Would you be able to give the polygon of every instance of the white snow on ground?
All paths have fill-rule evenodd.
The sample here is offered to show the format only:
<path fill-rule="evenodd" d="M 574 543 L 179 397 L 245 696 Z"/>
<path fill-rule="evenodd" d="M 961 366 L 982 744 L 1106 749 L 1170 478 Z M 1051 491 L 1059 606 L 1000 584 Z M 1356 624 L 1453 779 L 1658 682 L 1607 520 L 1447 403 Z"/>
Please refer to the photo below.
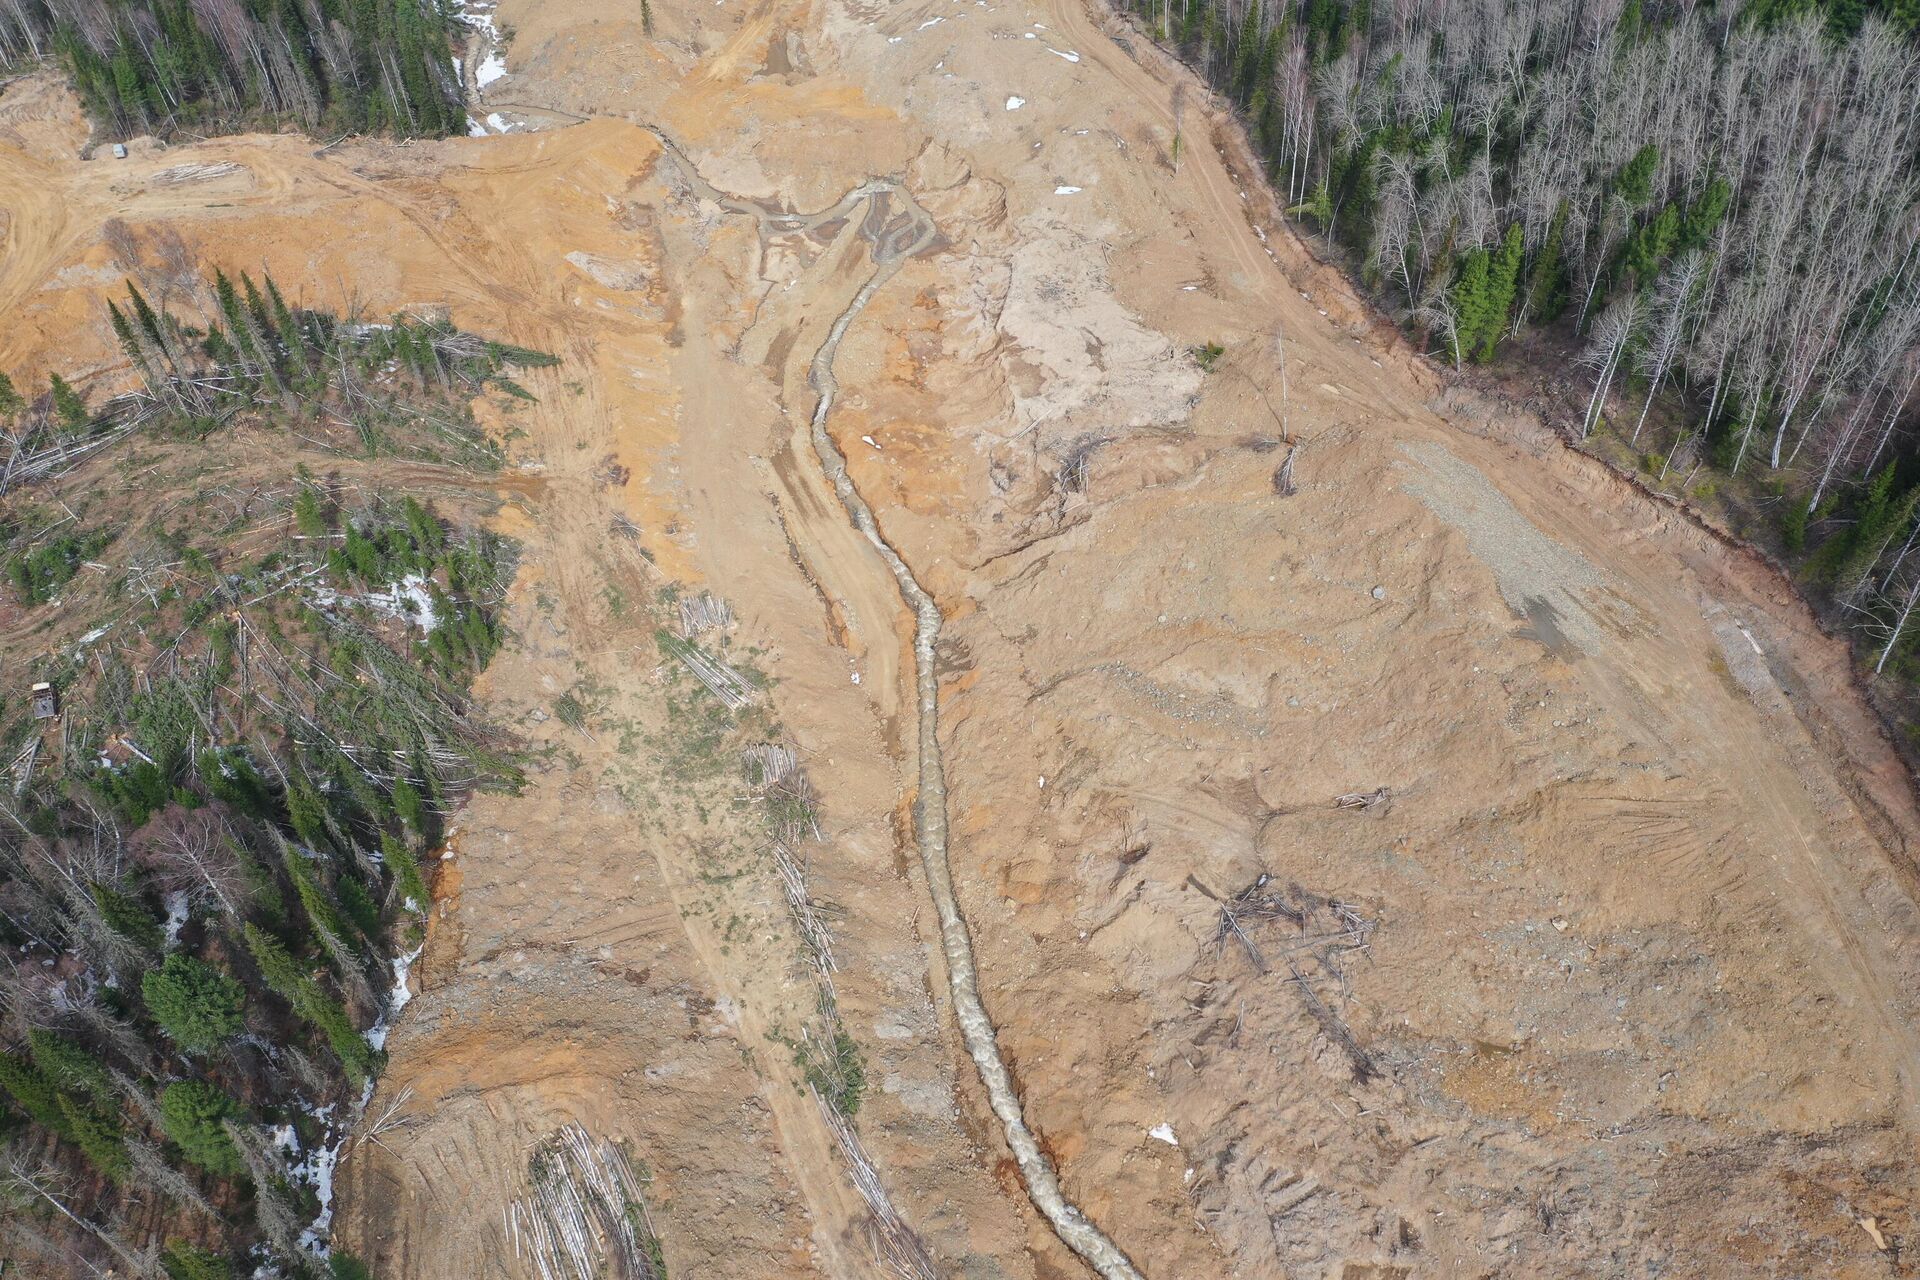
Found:
<path fill-rule="evenodd" d="M 518 127 L 517 123 L 508 121 L 497 112 L 489 114 L 486 118 L 486 124 L 498 133 L 507 133 Z"/>
<path fill-rule="evenodd" d="M 1055 187 L 1054 195 L 1068 195 L 1080 193 L 1083 189 L 1079 186 L 1065 185 Z"/>
<path fill-rule="evenodd" d="M 1019 109 L 1025 105 L 1025 99 L 1017 96 L 1009 96 L 1006 102 L 1005 109 L 1008 111 L 1014 111 Z"/>
<path fill-rule="evenodd" d="M 426 579 L 420 575 L 409 575 L 383 592 L 371 594 L 367 599 L 374 608 L 413 619 L 426 631 L 434 630 L 438 622 Z"/>
<path fill-rule="evenodd" d="M 411 968 L 422 952 L 424 944 L 409 953 L 395 956 L 392 962 L 394 984 L 390 992 L 387 1009 L 367 1033 L 367 1040 L 377 1049 L 383 1049 L 392 1026 L 412 997 L 408 982 Z"/>
<path fill-rule="evenodd" d="M 916 30 L 925 30 L 938 24 L 945 21 L 945 17 L 939 16 L 922 23 Z"/>
<path fill-rule="evenodd" d="M 324 606 L 363 604 L 377 613 L 406 620 L 420 626 L 425 631 L 431 632 L 439 624 L 426 578 L 414 573 L 379 591 L 362 594 L 338 592 L 328 587 L 313 587 L 310 594 L 315 603 Z M 489 117 L 490 122 L 498 117 Z"/>
<path fill-rule="evenodd" d="M 319 1204 L 318 1214 L 298 1238 L 301 1247 L 322 1258 L 329 1252 L 327 1242 L 333 1214 L 334 1174 L 341 1153 L 353 1127 L 373 1097 L 375 1082 L 369 1080 L 353 1112 L 337 1130 L 334 1125 L 332 1105 L 304 1109 L 324 1126 L 324 1136 L 320 1144 L 298 1161 L 299 1143 L 291 1126 L 283 1126 L 273 1131 L 274 1142 L 288 1152 L 290 1177 L 313 1188 Z M 383 1049 L 394 1021 L 413 997 L 408 985 L 410 971 L 424 949 L 423 945 L 392 959 L 394 981 L 386 1010 L 364 1036 L 375 1049 Z"/>
<path fill-rule="evenodd" d="M 164 902 L 167 909 L 167 915 L 163 925 L 166 947 L 170 949 L 177 945 L 180 932 L 189 917 L 189 901 L 186 893 L 177 891 L 166 895 Z"/>
<path fill-rule="evenodd" d="M 467 118 L 467 137 L 484 137 L 491 136 L 487 126 L 470 115 Z"/>
<path fill-rule="evenodd" d="M 1048 47 L 1047 51 L 1072 63 L 1078 63 L 1080 60 L 1080 55 L 1074 51 L 1062 51 Z"/>
<path fill-rule="evenodd" d="M 1170 1124 L 1163 1122 L 1148 1132 L 1148 1136 L 1175 1147 L 1180 1145 Z"/>
<path fill-rule="evenodd" d="M 290 1179 L 314 1189 L 320 1208 L 313 1221 L 302 1231 L 298 1242 L 303 1249 L 318 1256 L 325 1256 L 329 1250 L 327 1243 L 333 1212 L 333 1177 L 340 1153 L 348 1135 L 343 1129 L 335 1136 L 332 1103 L 322 1107 L 302 1106 L 306 1113 L 322 1124 L 325 1136 L 334 1140 L 328 1143 L 325 1139 L 302 1159 L 295 1159 L 300 1153 L 298 1140 L 291 1125 L 274 1132 L 275 1142 L 288 1152 L 288 1172 Z"/>
<path fill-rule="evenodd" d="M 479 34 L 484 42 L 486 51 L 480 62 L 474 69 L 474 81 L 477 88 L 484 88 L 507 74 L 507 68 L 500 48 L 501 34 L 494 20 L 492 0 L 466 0 L 460 5 L 459 18 Z M 456 75 L 459 71 L 459 65 L 456 59 Z"/>

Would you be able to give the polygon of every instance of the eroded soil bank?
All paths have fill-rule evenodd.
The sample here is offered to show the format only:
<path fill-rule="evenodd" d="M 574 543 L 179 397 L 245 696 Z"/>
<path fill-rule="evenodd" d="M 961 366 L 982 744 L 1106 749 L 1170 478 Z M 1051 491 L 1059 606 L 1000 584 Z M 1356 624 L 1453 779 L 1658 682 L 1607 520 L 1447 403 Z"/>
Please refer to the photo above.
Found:
<path fill-rule="evenodd" d="M 72 101 L 39 81 L 0 96 L 0 368 L 115 362 L 96 299 L 120 279 L 102 225 L 171 226 L 206 257 L 373 308 L 448 301 L 458 323 L 562 355 L 513 420 L 511 530 L 524 544 L 511 647 L 490 670 L 485 698 L 543 754 L 524 795 L 483 797 L 464 814 L 376 1112 L 404 1097 L 401 1123 L 353 1149 L 341 1172 L 340 1238 L 388 1277 L 531 1276 L 505 1219 L 537 1144 L 568 1122 L 632 1145 L 671 1275 L 874 1276 L 871 1213 L 789 1047 L 818 1001 L 732 740 L 655 638 L 674 596 L 710 592 L 732 607 L 731 659 L 771 678 L 747 730 L 793 744 L 821 801 L 806 874 L 831 913 L 839 1015 L 866 1062 L 857 1128 L 892 1201 L 942 1276 L 1048 1277 L 1086 1274 L 1034 1209 L 955 1023 L 939 921 L 915 849 L 920 724 L 912 612 L 813 449 L 814 361 L 843 315 L 828 433 L 853 487 L 943 619 L 934 665 L 953 887 L 1020 1104 L 1071 1198 L 1148 1276 L 1895 1276 L 1915 1219 L 1913 804 L 1907 779 L 1848 685 L 1845 655 L 1772 577 L 1517 420 L 1453 396 L 1297 249 L 1193 101 L 1174 165 L 1176 71 L 1080 2 L 650 6 L 655 30 L 582 1 L 501 3 L 507 73 L 483 91 L 509 134 L 404 147 L 258 136 L 82 164 Z M 820 211 L 875 178 L 898 183 L 937 237 L 876 273 L 906 200 L 783 224 L 725 203 Z M 216 159 L 239 167 L 208 183 L 162 181 L 170 166 Z M 665 158 L 655 127 L 681 147 L 710 190 Z M 1222 344 L 1210 372 L 1188 350 Z"/>

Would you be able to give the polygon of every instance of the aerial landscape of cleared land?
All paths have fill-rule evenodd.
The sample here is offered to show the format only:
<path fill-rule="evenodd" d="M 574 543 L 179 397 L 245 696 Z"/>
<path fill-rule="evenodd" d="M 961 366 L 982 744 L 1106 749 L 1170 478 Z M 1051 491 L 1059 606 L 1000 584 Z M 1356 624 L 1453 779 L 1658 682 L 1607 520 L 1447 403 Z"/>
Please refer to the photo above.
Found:
<path fill-rule="evenodd" d="M 894 0 L 0 0 L 0 1277 L 379 1280 L 1898 1277 L 1920 1268 L 1920 7 L 1912 0 Z"/>

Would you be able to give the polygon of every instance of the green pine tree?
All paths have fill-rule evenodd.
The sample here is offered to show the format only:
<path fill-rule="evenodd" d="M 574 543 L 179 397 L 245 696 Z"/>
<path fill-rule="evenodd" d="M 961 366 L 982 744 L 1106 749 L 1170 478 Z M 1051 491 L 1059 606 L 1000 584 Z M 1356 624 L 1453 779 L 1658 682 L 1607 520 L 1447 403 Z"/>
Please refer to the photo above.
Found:
<path fill-rule="evenodd" d="M 1517 290 L 1524 257 L 1524 236 L 1519 223 L 1509 225 L 1499 251 L 1492 259 L 1488 272 L 1486 305 L 1475 357 L 1480 362 L 1484 363 L 1492 359 L 1497 344 L 1504 335 Z"/>
<path fill-rule="evenodd" d="M 143 948 L 152 951 L 159 950 L 163 940 L 159 925 L 151 913 L 135 898 L 104 884 L 96 883 L 91 886 L 92 896 L 106 923 L 114 932 Z"/>
<path fill-rule="evenodd" d="M 35 1029 L 28 1032 L 29 1050 L 36 1066 L 45 1077 L 62 1091 L 87 1095 L 102 1106 L 114 1104 L 117 1096 L 111 1077 L 103 1063 L 79 1043 L 48 1030 Z"/>
<path fill-rule="evenodd" d="M 243 1030 L 244 988 L 241 983 L 182 951 L 170 954 L 158 969 L 147 972 L 142 981 L 142 993 L 149 1008 L 164 1031 L 184 1050 L 191 1053 L 209 1053 Z"/>
<path fill-rule="evenodd" d="M 53 1082 L 25 1058 L 15 1054 L 0 1052 L 0 1087 L 31 1120 L 50 1132 L 65 1135 L 69 1129 L 66 1117 L 59 1104 L 59 1093 Z"/>
<path fill-rule="evenodd" d="M 83 395 L 75 389 L 57 372 L 50 375 L 50 390 L 55 414 L 62 426 L 72 433 L 83 433 L 89 429 L 92 419 Z"/>
<path fill-rule="evenodd" d="M 380 1056 L 354 1028 L 339 1004 L 310 976 L 279 942 L 251 923 L 243 925 L 243 938 L 270 989 L 283 998 L 297 1015 L 321 1031 L 355 1083 L 362 1083 L 371 1078 Z"/>
<path fill-rule="evenodd" d="M 1489 285 L 1490 257 L 1484 249 L 1475 248 L 1466 255 L 1451 291 L 1455 314 L 1452 355 L 1457 365 L 1465 353 L 1472 352 L 1489 323 L 1490 307 Z"/>
<path fill-rule="evenodd" d="M 71 1095 L 60 1095 L 59 1106 L 67 1121 L 66 1136 L 78 1147 L 97 1171 L 116 1183 L 124 1182 L 131 1173 L 131 1161 L 118 1125 L 108 1116 L 91 1108 Z"/>
<path fill-rule="evenodd" d="M 235 1177 L 244 1172 L 245 1167 L 239 1152 L 224 1127 L 224 1121 L 238 1114 L 238 1108 L 228 1096 L 216 1086 L 199 1081 L 181 1081 L 169 1085 L 160 1096 L 162 1126 L 168 1138 L 177 1145 L 188 1160 L 216 1176 Z"/>
<path fill-rule="evenodd" d="M 232 1273 L 228 1263 L 224 1258 L 186 1242 L 174 1241 L 162 1252 L 161 1265 L 169 1280 L 232 1280 Z"/>

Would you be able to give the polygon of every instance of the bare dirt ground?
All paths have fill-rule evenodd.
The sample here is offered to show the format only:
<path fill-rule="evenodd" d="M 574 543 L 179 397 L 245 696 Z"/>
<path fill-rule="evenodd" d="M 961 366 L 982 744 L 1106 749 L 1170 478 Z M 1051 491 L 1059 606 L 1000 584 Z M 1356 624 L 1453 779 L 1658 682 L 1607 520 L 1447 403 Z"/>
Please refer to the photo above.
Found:
<path fill-rule="evenodd" d="M 882 529 L 946 614 L 939 668 L 954 877 L 1001 1045 L 1067 1192 L 1151 1277 L 1882 1276 L 1913 1273 L 1917 918 L 1912 785 L 1851 686 L 1847 656 L 1769 571 L 1499 408 L 1451 392 L 1287 237 L 1232 130 L 1190 104 L 1175 167 L 1175 68 L 1084 0 L 653 4 L 654 29 L 581 0 L 502 0 L 508 74 L 484 92 L 510 134 L 403 147 L 257 136 L 88 162 L 71 98 L 39 79 L 0 98 L 0 366 L 18 375 L 116 365 L 98 298 L 120 279 L 103 226 L 172 227 L 201 255 L 334 301 L 451 303 L 457 323 L 561 355 L 508 430 L 517 463 L 503 522 L 525 544 L 510 646 L 486 677 L 487 704 L 542 753 L 526 793 L 474 801 L 447 853 L 430 943 L 374 1112 L 395 1101 L 408 1122 L 354 1148 L 341 1173 L 339 1237 L 388 1277 L 529 1277 L 503 1220 L 536 1143 L 567 1121 L 632 1143 L 675 1277 L 877 1276 L 863 1205 L 785 1047 L 813 998 L 736 763 L 713 752 L 706 711 L 654 646 L 663 589 L 714 591 L 738 616 L 732 652 L 774 680 L 758 717 L 799 748 L 824 804 L 811 872 L 835 916 L 841 1014 L 868 1061 L 860 1134 L 942 1276 L 1047 1278 L 1085 1274 L 1031 1208 L 958 1035 L 909 815 L 917 776 L 910 618 L 882 561 L 848 523 L 808 443 L 808 364 L 869 273 L 877 229 L 857 219 L 786 231 L 700 195 L 648 127 L 674 140 L 713 189 L 770 207 L 821 210 L 875 175 L 901 179 L 940 234 L 875 293 L 840 345 L 831 432 Z M 1235 936 L 1220 940 L 1220 906 L 1265 877 Z M 552 713 L 569 693 L 592 710 L 582 731 Z M 1226 354 L 1205 372 L 1187 349 L 1217 340 Z M 181 181 L 182 164 L 238 167 Z"/>

